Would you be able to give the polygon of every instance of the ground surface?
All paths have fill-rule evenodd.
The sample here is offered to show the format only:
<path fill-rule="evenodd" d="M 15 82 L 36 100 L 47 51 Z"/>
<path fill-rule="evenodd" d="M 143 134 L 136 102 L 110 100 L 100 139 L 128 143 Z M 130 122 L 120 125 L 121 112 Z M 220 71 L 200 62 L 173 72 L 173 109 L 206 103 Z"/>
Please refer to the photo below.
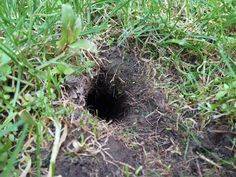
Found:
<path fill-rule="evenodd" d="M 0 0 L 0 176 L 7 177 L 45 176 L 54 177 L 54 172 L 63 176 L 210 176 L 235 176 L 236 164 L 236 48 L 236 0 L 193 1 L 155 0 L 70 0 L 18 1 Z"/>
<path fill-rule="evenodd" d="M 177 130 L 175 113 L 168 105 L 167 95 L 162 91 L 156 88 L 152 82 L 147 82 L 149 76 L 147 70 L 149 64 L 139 60 L 138 53 L 123 50 L 119 48 L 115 47 L 100 53 L 103 63 L 98 74 L 103 76 L 97 77 L 91 81 L 85 83 L 82 77 L 72 84 L 68 90 L 69 94 L 74 91 L 76 85 L 80 87 L 84 84 L 84 91 L 71 100 L 77 103 L 79 108 L 73 119 L 75 126 L 71 127 L 71 131 L 68 136 L 67 140 L 63 145 L 56 164 L 56 173 L 66 177 L 105 176 L 210 176 L 235 176 L 236 172 L 229 168 L 218 165 L 214 161 L 219 161 L 220 157 L 229 158 L 233 156 L 233 150 L 229 148 L 231 146 L 230 139 L 234 135 L 229 132 L 216 132 L 212 131 L 200 132 L 196 132 L 198 136 L 194 138 L 201 140 L 199 144 L 194 141 L 189 141 L 186 149 L 187 135 L 180 128 Z M 98 109 L 106 110 L 104 114 L 99 116 L 106 120 L 97 120 L 96 124 L 97 128 L 95 132 L 91 129 L 85 129 L 81 128 L 81 119 L 91 119 L 80 115 L 82 111 L 89 110 L 93 119 L 97 119 L 94 115 L 94 110 L 91 110 L 91 105 L 94 101 L 87 106 L 84 102 L 88 101 L 88 95 L 92 92 L 97 97 L 100 104 L 105 106 L 94 106 Z M 111 104 L 112 98 L 107 102 L 104 94 L 99 98 L 100 89 L 108 95 L 112 92 L 117 97 L 123 97 L 122 101 L 115 102 L 115 107 Z M 80 134 L 84 134 L 85 144 L 79 143 L 80 148 L 77 147 L 75 142 L 81 141 Z M 197 113 L 189 113 L 185 116 L 196 116 Z M 120 108 L 119 104 L 125 105 L 125 109 Z M 107 113 L 106 106 L 110 108 Z M 93 90 L 96 87 L 97 92 Z"/>

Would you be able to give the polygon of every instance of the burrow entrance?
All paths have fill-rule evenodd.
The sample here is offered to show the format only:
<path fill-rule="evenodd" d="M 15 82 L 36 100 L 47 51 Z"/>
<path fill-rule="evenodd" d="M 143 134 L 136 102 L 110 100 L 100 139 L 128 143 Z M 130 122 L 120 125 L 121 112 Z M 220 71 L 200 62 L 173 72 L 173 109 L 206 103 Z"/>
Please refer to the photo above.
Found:
<path fill-rule="evenodd" d="M 107 73 L 107 71 L 100 71 L 100 72 L 92 81 L 91 87 L 87 95 L 86 100 L 86 106 L 90 113 L 102 119 L 107 121 L 114 120 L 119 120 L 123 118 L 127 109 L 126 103 L 127 99 L 125 92 L 123 88 L 122 84 L 116 76 Z"/>

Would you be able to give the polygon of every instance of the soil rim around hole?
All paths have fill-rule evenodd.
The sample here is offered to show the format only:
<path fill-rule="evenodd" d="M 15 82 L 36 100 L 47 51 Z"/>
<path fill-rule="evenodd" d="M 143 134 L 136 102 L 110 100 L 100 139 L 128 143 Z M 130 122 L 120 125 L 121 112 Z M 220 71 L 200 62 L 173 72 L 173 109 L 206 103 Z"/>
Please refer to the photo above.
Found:
<path fill-rule="evenodd" d="M 109 81 L 108 85 L 112 86 L 116 85 L 117 90 L 121 92 L 126 98 L 126 104 L 129 109 L 126 114 L 142 114 L 142 111 L 138 112 L 135 112 L 134 107 L 135 107 L 144 101 L 145 102 L 146 97 L 150 97 L 148 90 L 148 85 L 143 82 L 146 78 L 144 78 L 143 69 L 140 64 L 137 58 L 133 54 L 132 56 L 128 55 L 126 61 L 123 61 L 123 58 L 120 54 L 119 49 L 116 48 L 115 51 L 108 51 L 113 56 L 104 56 L 108 59 L 109 57 L 110 61 L 106 65 L 102 67 L 96 76 L 100 76 L 105 71 L 105 78 Z M 115 149 L 112 144 L 106 144 L 104 149 L 109 149 L 111 150 L 106 152 L 113 156 L 112 160 L 112 164 L 115 164 L 115 168 L 109 165 L 109 169 L 107 169 L 107 172 L 102 172 L 103 176 L 111 172 L 114 176 L 114 173 L 118 173 L 118 176 L 123 176 L 125 167 L 128 166 L 133 173 L 135 172 L 135 168 L 142 166 L 144 162 L 142 148 L 135 150 L 131 147 L 127 145 L 129 144 L 123 138 L 120 131 L 124 131 L 122 129 L 131 126 L 127 124 L 131 124 L 139 120 L 135 119 L 137 118 L 131 119 L 127 118 L 130 116 L 125 115 L 123 119 L 114 124 L 108 124 L 105 129 L 107 135 L 109 135 L 108 140 L 104 139 L 99 139 L 99 144 L 101 144 L 112 141 L 114 141 L 109 138 L 115 139 L 118 145 Z M 75 135 L 68 135 L 71 136 L 67 139 L 72 139 L 82 133 L 86 135 L 88 132 L 87 128 L 92 128 L 88 118 L 84 117 L 83 110 L 87 108 L 83 106 L 83 98 L 85 99 L 93 85 L 94 84 L 92 80 L 89 81 L 89 85 L 85 84 L 83 77 L 79 78 L 75 78 L 76 82 L 73 82 L 73 86 L 69 86 L 74 101 L 79 105 L 76 113 L 72 116 L 74 121 L 78 120 L 76 124 L 80 126 L 80 121 L 83 117 L 83 125 L 88 125 L 89 127 L 85 128 L 86 132 L 82 129 Z M 60 166 L 66 161 L 65 157 L 62 152 L 59 158 L 58 165 L 61 168 L 60 173 L 65 173 L 63 172 L 68 171 L 68 167 Z M 99 159 L 100 163 L 104 164 L 103 160 L 99 158 L 99 154 L 94 157 Z M 72 173 L 76 173 L 76 164 L 72 169 Z M 151 104 L 144 103 L 144 107 Z M 126 124 L 123 128 L 119 126 L 123 124 Z M 78 93 L 79 89 L 79 95 L 75 96 L 74 93 Z M 95 116 L 93 122 L 97 122 Z M 86 173 L 93 169 L 85 169 L 88 170 Z M 95 138 L 92 133 L 91 138 Z M 78 161 L 83 162 L 83 158 Z M 136 96 L 140 101 L 136 100 Z M 112 127 L 115 127 L 114 131 Z M 96 143 L 97 141 L 91 141 Z M 144 110 L 147 111 L 152 111 L 150 110 Z M 114 82 L 109 82 L 112 80 Z M 140 107 L 139 109 L 144 109 Z M 93 162 L 96 164 L 97 162 Z M 97 169 L 98 171 L 101 169 Z M 109 158 L 110 156 L 106 157 Z M 90 165 L 94 166 L 93 164 Z"/>
<path fill-rule="evenodd" d="M 128 97 L 134 100 L 129 102 L 131 108 L 139 109 L 143 111 L 134 113 L 129 119 L 122 119 L 122 124 L 111 124 L 111 126 L 107 126 L 107 134 L 110 135 L 119 142 L 125 144 L 120 147 L 133 147 L 135 142 L 135 149 L 138 144 L 142 144 L 141 150 L 145 148 L 145 153 L 136 149 L 134 152 L 141 154 L 145 154 L 145 162 L 141 163 L 145 168 L 141 171 L 144 175 L 150 172 L 154 174 L 169 174 L 170 176 L 195 175 L 198 173 L 195 161 L 189 161 L 189 163 L 183 160 L 181 153 L 184 147 L 180 143 L 180 138 L 185 134 L 181 134 L 181 130 L 177 131 L 173 128 L 173 123 L 170 119 L 172 115 L 167 117 L 164 117 L 157 112 L 161 110 L 162 114 L 167 110 L 161 108 L 163 100 L 160 95 L 156 97 L 153 93 L 149 94 L 147 89 L 142 87 L 144 85 L 137 77 L 137 75 L 144 75 L 140 72 L 139 74 L 140 68 L 134 68 L 139 64 L 131 62 L 135 60 L 129 60 L 128 66 L 123 65 L 121 72 L 114 72 L 121 63 L 111 59 L 116 58 L 122 58 L 118 52 L 112 52 L 108 53 L 106 58 L 112 60 L 111 63 L 115 63 L 114 69 L 112 64 L 105 66 L 105 70 L 110 73 L 117 73 L 121 78 L 129 87 L 124 88 L 127 93 Z M 105 162 L 97 156 L 86 159 L 79 159 L 79 161 L 89 163 L 90 160 L 98 158 L 100 160 L 91 164 L 95 169 L 97 165 Z M 96 169 L 103 175 L 110 174 L 109 170 L 110 166 L 103 166 L 100 168 L 108 171 L 99 171 L 100 169 Z M 203 170 L 209 168 L 209 164 L 204 161 L 197 161 Z M 199 158 L 190 150 L 187 158 L 195 157 Z M 154 109 L 146 110 L 145 105 L 154 105 L 150 107 L 157 107 Z M 129 81 L 135 81 L 136 86 L 132 87 Z M 116 153 L 111 150 L 111 154 L 115 154 L 117 157 L 123 154 Z M 123 163 L 128 163 L 128 159 L 121 159 Z M 190 144 L 190 149 L 194 148 L 195 144 Z M 87 172 L 94 170 L 90 168 L 86 168 Z M 106 144 L 105 148 L 110 148 L 110 144 Z M 71 171 L 76 170 L 76 165 L 71 169 Z M 134 72 L 131 73 L 128 67 L 135 67 L 130 70 Z M 99 143 L 103 143 L 103 139 L 99 139 Z M 224 171 L 220 174 L 225 174 L 229 172 Z M 91 85 L 86 89 L 87 90 L 91 89 Z M 160 101 L 160 103 L 155 104 L 155 101 Z M 140 116 L 144 117 L 146 119 L 140 119 Z M 168 167 L 173 167 L 168 171 Z M 113 130 L 114 126 L 115 128 L 115 133 Z M 191 165 L 191 168 L 186 166 Z"/>

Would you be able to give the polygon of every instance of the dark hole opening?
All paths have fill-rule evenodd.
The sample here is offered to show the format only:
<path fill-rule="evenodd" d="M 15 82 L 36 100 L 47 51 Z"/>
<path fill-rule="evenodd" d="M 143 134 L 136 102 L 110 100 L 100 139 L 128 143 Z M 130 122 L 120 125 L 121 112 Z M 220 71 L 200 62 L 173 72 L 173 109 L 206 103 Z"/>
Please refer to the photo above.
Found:
<path fill-rule="evenodd" d="M 90 113 L 97 116 L 102 119 L 107 120 L 105 121 L 115 120 L 119 120 L 123 117 L 124 117 L 126 107 L 125 104 L 126 99 L 124 91 L 122 91 L 121 83 L 116 78 L 112 83 L 111 81 L 111 77 L 107 76 L 105 72 L 103 72 L 94 78 L 91 88 L 87 96 L 86 101 L 86 106 Z"/>

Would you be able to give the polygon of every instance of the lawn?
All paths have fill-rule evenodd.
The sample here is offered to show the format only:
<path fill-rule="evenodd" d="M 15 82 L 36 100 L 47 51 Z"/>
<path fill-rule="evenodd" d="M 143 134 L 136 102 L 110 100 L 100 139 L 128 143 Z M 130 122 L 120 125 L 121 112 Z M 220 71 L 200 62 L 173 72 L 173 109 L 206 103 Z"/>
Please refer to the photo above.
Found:
<path fill-rule="evenodd" d="M 111 0 L 43 0 L 28 1 L 0 0 L 0 177 L 46 176 L 51 177 L 60 175 L 69 177 L 78 176 L 131 176 L 236 176 L 236 32 L 236 0 L 230 0 Z"/>

